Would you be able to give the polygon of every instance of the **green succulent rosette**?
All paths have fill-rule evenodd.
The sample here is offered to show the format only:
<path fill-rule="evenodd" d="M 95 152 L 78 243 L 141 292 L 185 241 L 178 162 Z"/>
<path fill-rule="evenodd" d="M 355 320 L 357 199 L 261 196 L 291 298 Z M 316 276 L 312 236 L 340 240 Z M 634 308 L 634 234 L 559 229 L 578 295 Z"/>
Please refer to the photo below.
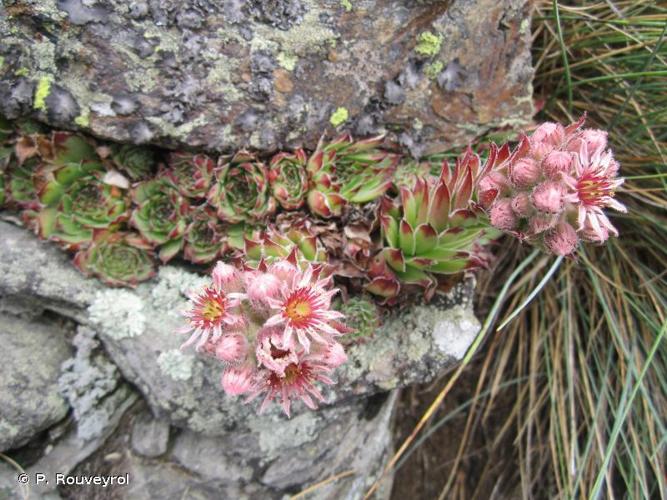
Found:
<path fill-rule="evenodd" d="M 152 177 L 156 164 L 156 156 L 154 151 L 149 147 L 125 144 L 126 145 L 115 145 L 111 147 L 111 160 L 117 169 L 128 176 L 131 181 L 135 182 L 147 179 Z"/>
<path fill-rule="evenodd" d="M 196 264 L 204 264 L 209 263 L 217 259 L 227 249 L 226 234 L 226 227 L 221 222 L 212 208 L 206 205 L 194 209 L 188 216 L 189 222 L 185 231 L 184 258 Z"/>
<path fill-rule="evenodd" d="M 215 172 L 215 180 L 207 198 L 209 203 L 216 208 L 218 216 L 225 221 L 233 224 L 242 222 L 253 223 L 263 219 L 275 211 L 277 204 L 275 198 L 271 195 L 267 169 L 264 164 L 256 160 L 254 156 L 247 152 L 241 151 L 229 159 L 225 158 L 220 158 L 218 167 Z"/>
<path fill-rule="evenodd" d="M 307 156 L 303 149 L 299 149 L 292 153 L 279 153 L 272 158 L 269 167 L 269 179 L 273 195 L 284 210 L 294 210 L 298 209 L 304 205 L 309 183 L 308 174 L 306 168 L 307 160 Z"/>
<path fill-rule="evenodd" d="M 167 176 L 183 196 L 194 198 L 205 198 L 210 188 L 215 163 L 211 158 L 203 154 L 195 154 L 184 152 L 173 152 L 169 154 L 167 161 L 167 167 L 161 171 L 161 175 Z"/>
<path fill-rule="evenodd" d="M 37 158 L 31 158 L 20 164 L 13 157 L 4 170 L 5 184 L 5 201 L 8 206 L 14 208 L 37 210 L 40 205 L 33 179 L 34 172 L 38 169 L 39 161 Z"/>
<path fill-rule="evenodd" d="M 396 294 L 402 285 L 415 285 L 426 288 L 427 293 L 432 293 L 437 283 L 436 275 L 450 275 L 484 265 L 486 257 L 483 247 L 496 233 L 489 225 L 481 210 L 473 200 L 473 187 L 479 167 L 479 158 L 469 151 L 458 160 L 452 172 L 447 164 L 443 165 L 440 178 L 417 178 L 412 187 L 403 186 L 400 190 L 400 200 L 385 197 L 381 202 L 380 221 L 385 244 L 380 259 L 372 273 L 377 273 L 378 283 L 373 278 L 367 290 L 388 298 L 387 289 L 393 273 L 397 282 L 389 287 Z"/>
<path fill-rule="evenodd" d="M 40 210 L 37 219 L 39 223 L 39 233 L 41 237 L 58 241 L 68 249 L 75 250 L 80 246 L 89 243 L 92 239 L 94 229 L 106 229 L 127 219 L 129 206 L 126 192 L 116 186 L 106 184 L 103 180 L 103 172 L 96 171 L 78 178 L 63 186 L 64 191 L 57 201 L 52 201 L 51 206 L 46 206 Z"/>
<path fill-rule="evenodd" d="M 374 301 L 366 296 L 360 296 L 356 297 L 351 297 L 346 301 L 338 304 L 337 309 L 345 315 L 346 321 L 346 326 L 352 331 L 341 337 L 341 341 L 346 345 L 354 344 L 374 335 L 377 329 L 380 325 L 380 316 L 378 308 Z"/>
<path fill-rule="evenodd" d="M 184 242 L 183 236 L 187 225 L 186 217 L 189 211 L 188 201 L 180 194 L 176 187 L 165 177 L 139 183 L 132 189 L 132 200 L 136 206 L 131 215 L 130 222 L 148 242 L 156 246 L 160 246 L 159 255 L 160 260 L 165 263 L 175 256 L 182 249 Z"/>
<path fill-rule="evenodd" d="M 104 230 L 95 232 L 93 240 L 87 248 L 79 251 L 74 258 L 74 264 L 80 271 L 89 276 L 96 276 L 108 285 L 115 286 L 135 286 L 140 282 L 150 279 L 155 273 L 155 265 L 151 245 L 138 234 L 130 232 L 116 232 Z"/>
<path fill-rule="evenodd" d="M 343 134 L 329 144 L 321 140 L 316 150 L 308 160 L 307 168 L 311 179 L 307 200 L 310 210 L 319 216 L 327 218 L 341 215 L 344 206 L 349 203 L 362 204 L 375 200 L 382 196 L 392 186 L 392 178 L 398 162 L 398 156 L 379 149 L 385 137 L 379 136 L 355 142 L 349 134 Z"/>

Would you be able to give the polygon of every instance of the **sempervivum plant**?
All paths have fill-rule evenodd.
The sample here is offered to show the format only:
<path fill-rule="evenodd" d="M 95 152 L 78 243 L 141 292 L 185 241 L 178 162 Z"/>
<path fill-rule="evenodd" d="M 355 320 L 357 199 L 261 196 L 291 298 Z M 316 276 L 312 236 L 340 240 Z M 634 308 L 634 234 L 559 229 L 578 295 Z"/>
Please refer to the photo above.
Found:
<path fill-rule="evenodd" d="M 163 177 L 136 184 L 132 191 L 132 198 L 137 207 L 133 210 L 130 222 L 148 242 L 156 246 L 160 246 L 159 257 L 162 262 L 167 262 L 177 254 L 183 246 L 183 237 L 187 224 L 186 216 L 189 210 L 188 202 L 167 178 Z"/>
<path fill-rule="evenodd" d="M 76 168 L 67 168 L 68 175 L 64 175 L 64 168 L 57 171 L 49 182 L 58 183 L 58 189 L 53 188 L 49 191 L 48 185 L 44 186 L 44 192 L 49 192 L 49 203 L 40 210 L 37 217 L 40 236 L 56 240 L 69 249 L 76 249 L 81 245 L 92 241 L 93 229 L 105 229 L 128 218 L 128 205 L 126 193 L 118 187 L 104 182 L 102 172 L 94 170 L 88 172 L 78 164 Z M 61 189 L 62 193 L 56 198 L 55 193 Z"/>
<path fill-rule="evenodd" d="M 188 323 L 180 332 L 191 335 L 183 346 L 194 345 L 197 351 L 217 358 L 223 363 L 222 388 L 229 396 L 245 395 L 247 402 L 260 395 L 264 395 L 264 400 L 260 407 L 260 413 L 275 399 L 279 399 L 284 412 L 289 416 L 293 400 L 300 399 L 310 408 L 316 408 L 316 401 L 324 399 L 316 383 L 334 384 L 328 375 L 347 359 L 344 349 L 337 339 L 349 330 L 339 322 L 345 317 L 339 312 L 332 310 L 331 301 L 338 290 L 331 288 L 331 278 L 322 279 L 317 268 L 309 266 L 302 270 L 298 267 L 293 253 L 288 259 L 279 260 L 269 265 L 263 264 L 260 269 L 241 272 L 229 265 L 219 262 L 213 271 L 211 284 L 191 294 L 189 309 L 184 313 Z"/>
<path fill-rule="evenodd" d="M 233 223 L 258 221 L 273 213 L 276 208 L 276 199 L 271 195 L 267 167 L 248 152 L 242 151 L 230 158 L 220 157 L 215 173 L 215 179 L 208 195 L 208 202 L 217 209 L 218 216 L 225 221 Z"/>
<path fill-rule="evenodd" d="M 372 201 L 382 196 L 392 186 L 392 179 L 398 160 L 398 156 L 378 149 L 383 140 L 383 136 L 355 142 L 349 134 L 345 134 L 326 144 L 322 138 L 316 150 L 309 159 L 307 167 L 312 180 L 307 199 L 309 208 L 313 213 L 326 218 L 341 215 L 344 206 L 349 203 L 362 204 Z"/>
<path fill-rule="evenodd" d="M 75 255 L 74 262 L 75 266 L 85 274 L 95 276 L 111 286 L 133 286 L 152 277 L 155 273 L 151 245 L 137 234 L 129 232 L 116 232 L 107 230 L 95 231 L 92 243 L 85 249 L 81 250 Z"/>
<path fill-rule="evenodd" d="M 491 224 L 549 252 L 563 256 L 573 253 L 581 240 L 602 243 L 617 232 L 603 211 L 606 206 L 625 213 L 625 207 L 614 198 L 616 189 L 624 182 L 618 175 L 619 167 L 607 145 L 607 133 L 601 130 L 582 129 L 583 118 L 565 127 L 556 123 L 543 123 L 530 137 L 522 136 L 517 147 L 504 161 L 500 162 L 482 178 L 479 185 L 480 197 L 488 207 Z"/>
<path fill-rule="evenodd" d="M 288 153 L 284 152 L 276 154 L 271 160 L 269 167 L 269 178 L 273 195 L 281 206 L 283 208 L 287 210 L 295 210 L 304 205 L 309 183 L 306 167 L 307 157 L 303 149 L 299 149 L 292 153 Z"/>
<path fill-rule="evenodd" d="M 183 196 L 194 198 L 205 198 L 209 190 L 215 164 L 213 159 L 203 154 L 195 154 L 184 152 L 171 152 L 167 159 L 167 168 L 161 169 L 161 175 L 167 176 L 178 189 Z"/>
<path fill-rule="evenodd" d="M 400 200 L 387 197 L 382 199 L 380 211 L 380 222 L 385 243 L 380 260 L 373 264 L 370 274 L 372 278 L 367 290 L 380 296 L 389 297 L 399 292 L 399 284 L 417 285 L 426 289 L 428 296 L 437 284 L 436 275 L 454 274 L 480 265 L 484 262 L 479 250 L 491 231 L 482 212 L 473 199 L 473 187 L 480 165 L 479 158 L 469 150 L 457 160 L 454 169 L 450 170 L 449 165 L 445 162 L 438 178 L 417 178 L 412 188 L 403 185 L 400 190 Z M 397 283 L 392 283 L 392 273 L 396 278 Z M 381 269 L 384 264 L 388 265 L 387 269 Z"/>
<path fill-rule="evenodd" d="M 155 152 L 149 147 L 125 144 L 123 145 L 115 145 L 110 148 L 110 157 L 115 167 L 126 175 L 130 179 L 134 182 L 147 179 L 151 177 L 156 163 Z"/>
<path fill-rule="evenodd" d="M 212 208 L 206 205 L 203 205 L 191 211 L 188 216 L 188 224 L 186 228 L 184 237 L 185 241 L 183 252 L 185 259 L 197 264 L 205 264 L 213 261 L 219 257 L 225 250 L 227 246 L 226 241 L 226 228 L 221 222 Z"/>

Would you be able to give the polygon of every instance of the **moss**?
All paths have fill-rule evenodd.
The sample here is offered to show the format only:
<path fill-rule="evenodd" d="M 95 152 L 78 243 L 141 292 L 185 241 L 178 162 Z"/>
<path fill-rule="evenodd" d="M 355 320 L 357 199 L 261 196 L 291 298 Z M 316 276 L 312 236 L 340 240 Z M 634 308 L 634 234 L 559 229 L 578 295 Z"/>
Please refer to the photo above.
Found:
<path fill-rule="evenodd" d="M 0 68 L 1 70 L 4 65 L 5 58 L 2 56 L 0 56 Z"/>
<path fill-rule="evenodd" d="M 25 67 L 20 67 L 22 68 L 17 69 L 14 74 L 17 76 L 20 76 L 25 77 L 29 75 L 29 69 Z"/>
<path fill-rule="evenodd" d="M 46 103 L 45 101 L 48 96 L 49 95 L 52 81 L 52 76 L 43 76 L 38 82 L 35 94 L 34 104 L 33 105 L 36 110 L 46 111 Z"/>
<path fill-rule="evenodd" d="M 433 56 L 440 52 L 443 39 L 442 35 L 436 35 L 428 31 L 420 33 L 420 34 L 417 38 L 417 44 L 414 49 L 416 53 L 425 56 Z"/>
<path fill-rule="evenodd" d="M 332 114 L 329 121 L 335 127 L 337 127 L 343 123 L 348 120 L 349 116 L 348 110 L 344 107 L 338 107 Z"/>
<path fill-rule="evenodd" d="M 435 79 L 441 73 L 444 68 L 444 64 L 440 61 L 436 61 L 427 65 L 424 70 L 424 74 L 431 79 Z"/>
<path fill-rule="evenodd" d="M 345 9 L 348 12 L 352 11 L 353 7 L 351 0 L 341 0 L 341 4 Z"/>
<path fill-rule="evenodd" d="M 293 71 L 295 68 L 298 61 L 298 57 L 292 54 L 284 52 L 280 52 L 277 57 L 277 61 L 280 66 L 289 71 Z"/>

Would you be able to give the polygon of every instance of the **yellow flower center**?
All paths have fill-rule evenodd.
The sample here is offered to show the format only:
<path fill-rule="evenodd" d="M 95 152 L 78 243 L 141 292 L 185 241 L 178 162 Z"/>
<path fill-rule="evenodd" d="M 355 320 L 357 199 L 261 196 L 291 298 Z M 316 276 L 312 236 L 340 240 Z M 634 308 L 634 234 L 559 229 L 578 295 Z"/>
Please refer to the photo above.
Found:
<path fill-rule="evenodd" d="M 208 299 L 202 308 L 202 316 L 207 320 L 212 322 L 218 319 L 223 315 L 224 311 L 224 306 L 218 301 L 212 299 Z"/>
<path fill-rule="evenodd" d="M 295 322 L 300 322 L 306 320 L 310 317 L 312 313 L 312 309 L 310 304 L 307 300 L 301 299 L 296 299 L 287 304 L 285 313 L 289 319 Z"/>

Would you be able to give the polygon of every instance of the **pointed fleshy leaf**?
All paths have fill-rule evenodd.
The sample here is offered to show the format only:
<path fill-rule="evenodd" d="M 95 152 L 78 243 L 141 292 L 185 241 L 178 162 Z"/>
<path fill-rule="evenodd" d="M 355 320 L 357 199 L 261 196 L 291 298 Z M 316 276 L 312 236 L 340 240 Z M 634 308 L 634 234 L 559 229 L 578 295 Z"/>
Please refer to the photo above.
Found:
<path fill-rule="evenodd" d="M 386 214 L 382 214 L 380 218 L 381 225 L 384 236 L 385 239 L 392 248 L 398 248 L 399 244 L 399 238 L 398 231 L 399 233 L 398 221 L 394 218 Z"/>
<path fill-rule="evenodd" d="M 389 299 L 397 296 L 400 290 L 400 284 L 395 278 L 379 277 L 375 277 L 365 288 L 368 292 L 381 297 Z"/>
<path fill-rule="evenodd" d="M 468 263 L 468 259 L 452 259 L 450 260 L 442 261 L 430 267 L 430 271 L 435 273 L 442 274 L 453 274 L 458 273 L 464 270 Z"/>
<path fill-rule="evenodd" d="M 163 264 L 172 259 L 181 249 L 183 245 L 183 238 L 177 238 L 179 239 L 172 240 L 168 242 L 160 248 L 158 255 Z"/>
<path fill-rule="evenodd" d="M 420 224 L 415 231 L 415 255 L 420 255 L 431 250 L 437 245 L 438 239 L 436 231 L 428 224 Z"/>
<path fill-rule="evenodd" d="M 383 251 L 383 255 L 387 264 L 395 271 L 405 271 L 405 260 L 402 252 L 400 249 L 386 248 Z"/>
<path fill-rule="evenodd" d="M 403 252 L 406 256 L 411 256 L 415 254 L 415 241 L 414 230 L 407 221 L 404 219 L 400 221 L 399 228 L 399 247 Z"/>
<path fill-rule="evenodd" d="M 431 198 L 430 203 L 428 219 L 428 223 L 439 233 L 445 230 L 448 226 L 450 207 L 450 193 L 448 187 L 444 182 L 440 181 L 435 189 Z"/>

